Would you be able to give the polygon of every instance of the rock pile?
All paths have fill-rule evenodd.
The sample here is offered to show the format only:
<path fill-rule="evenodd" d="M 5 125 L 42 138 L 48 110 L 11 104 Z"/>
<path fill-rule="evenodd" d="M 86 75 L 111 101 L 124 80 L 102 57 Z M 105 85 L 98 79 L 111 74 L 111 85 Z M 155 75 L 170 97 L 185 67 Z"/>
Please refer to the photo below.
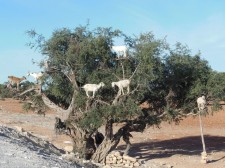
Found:
<path fill-rule="evenodd" d="M 127 167 L 131 168 L 135 167 L 139 167 L 141 166 L 141 162 L 139 162 L 136 158 L 125 155 L 123 155 L 118 151 L 114 151 L 107 155 L 105 164 L 110 166 L 113 167 Z"/>

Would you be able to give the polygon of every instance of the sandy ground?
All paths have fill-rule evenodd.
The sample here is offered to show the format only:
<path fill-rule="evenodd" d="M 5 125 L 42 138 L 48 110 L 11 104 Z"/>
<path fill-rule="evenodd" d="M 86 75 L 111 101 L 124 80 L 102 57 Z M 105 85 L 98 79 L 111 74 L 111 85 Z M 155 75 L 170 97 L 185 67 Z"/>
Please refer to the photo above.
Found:
<path fill-rule="evenodd" d="M 206 148 L 208 155 L 209 163 L 205 164 L 200 162 L 201 158 L 202 147 L 200 134 L 199 119 L 197 118 L 189 117 L 185 119 L 178 125 L 166 123 L 161 123 L 160 129 L 151 127 L 147 129 L 142 133 L 132 133 L 133 137 L 131 140 L 132 144 L 131 155 L 146 161 L 146 165 L 150 165 L 154 163 L 167 167 L 182 168 L 225 168 L 225 129 L 223 129 L 225 126 L 225 111 L 222 110 L 213 114 L 203 118 L 204 129 Z M 54 133 L 54 123 L 56 114 L 52 111 L 48 111 L 45 117 L 36 114 L 32 112 L 26 112 L 22 110 L 22 105 L 18 100 L 8 99 L 0 100 L 0 124 L 12 127 L 17 126 L 23 127 L 26 131 L 30 132 L 39 137 L 49 141 L 59 148 L 63 148 L 69 144 L 64 143 L 71 140 L 67 135 L 60 135 L 56 136 Z M 122 141 L 117 149 L 125 149 Z"/>

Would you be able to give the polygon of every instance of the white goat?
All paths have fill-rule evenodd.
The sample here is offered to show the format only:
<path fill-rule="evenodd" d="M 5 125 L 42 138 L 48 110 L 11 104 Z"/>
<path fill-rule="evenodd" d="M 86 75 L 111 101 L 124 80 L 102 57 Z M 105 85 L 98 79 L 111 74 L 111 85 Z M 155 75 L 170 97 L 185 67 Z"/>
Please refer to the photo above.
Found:
<path fill-rule="evenodd" d="M 121 95 L 121 92 L 124 96 L 124 92 L 123 88 L 127 88 L 127 93 L 131 92 L 130 91 L 130 86 L 129 88 L 130 82 L 130 80 L 128 79 L 123 79 L 125 80 L 121 80 L 117 82 L 112 82 L 111 85 L 112 83 L 112 87 L 114 87 L 116 85 L 119 89 L 118 93 Z"/>
<path fill-rule="evenodd" d="M 128 48 L 125 46 L 112 46 L 112 50 L 115 51 L 119 56 L 123 55 L 121 56 L 127 57 Z"/>
<path fill-rule="evenodd" d="M 201 111 L 205 109 L 206 107 L 206 103 L 207 105 L 206 100 L 204 95 L 198 98 L 197 99 L 197 103 L 199 111 Z"/>
<path fill-rule="evenodd" d="M 85 84 L 82 88 L 85 90 L 87 97 L 90 97 L 88 93 L 89 92 L 93 92 L 92 98 L 96 97 L 95 96 L 95 93 L 102 87 L 106 85 L 102 82 L 98 83 L 100 84 Z"/>
<path fill-rule="evenodd" d="M 41 79 L 44 74 L 43 72 L 39 72 L 37 73 L 33 72 L 32 74 L 32 72 L 28 72 L 27 76 L 33 76 L 35 79 L 37 84 L 40 79 Z"/>

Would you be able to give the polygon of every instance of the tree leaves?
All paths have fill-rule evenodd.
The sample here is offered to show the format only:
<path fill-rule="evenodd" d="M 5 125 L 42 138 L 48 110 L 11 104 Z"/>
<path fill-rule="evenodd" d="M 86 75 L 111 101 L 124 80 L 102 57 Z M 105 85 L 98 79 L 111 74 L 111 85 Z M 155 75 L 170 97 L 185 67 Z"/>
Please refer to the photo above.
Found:
<path fill-rule="evenodd" d="M 139 116 L 148 114 L 139 109 L 139 105 L 146 101 L 152 105 L 149 109 L 153 114 L 162 115 L 167 107 L 170 111 L 174 111 L 182 109 L 187 112 L 189 109 L 194 108 L 196 97 L 202 93 L 210 93 L 211 96 L 222 97 L 222 94 L 218 94 L 223 90 L 223 87 L 209 91 L 214 84 L 212 75 L 210 75 L 212 71 L 208 64 L 208 62 L 200 58 L 200 52 L 193 56 L 191 51 L 187 46 L 180 43 L 176 43 L 175 48 L 171 48 L 165 39 L 156 39 L 152 32 L 143 33 L 133 38 L 127 36 L 119 30 L 114 30 L 111 28 L 104 28 L 100 27 L 90 31 L 88 25 L 77 27 L 72 30 L 66 28 L 55 30 L 52 35 L 48 40 L 42 41 L 42 45 L 39 45 L 41 52 L 45 54 L 48 62 L 59 70 L 49 75 L 46 81 L 46 85 L 45 92 L 55 97 L 59 101 L 69 104 L 74 92 L 71 90 L 76 89 L 76 109 L 82 111 L 84 115 L 83 120 L 97 121 L 102 120 L 101 124 L 110 117 L 117 122 L 123 121 L 125 119 L 133 119 Z M 137 67 L 138 68 L 131 80 L 131 90 L 136 90 L 134 93 L 120 98 L 119 103 L 116 107 L 112 105 L 113 100 L 117 94 L 117 88 L 112 88 L 110 83 L 123 79 L 129 79 Z M 103 82 L 107 85 L 100 89 L 96 95 L 97 102 L 92 102 L 87 109 L 87 100 L 84 92 L 80 87 L 88 83 L 98 84 L 96 83 Z M 125 44 L 129 44 L 129 52 L 127 58 L 119 57 L 111 51 L 111 47 L 117 37 L 124 41 Z M 31 31 L 32 38 L 38 35 Z M 82 122 L 90 125 L 93 122 Z M 173 113 L 173 117 L 180 114 Z M 99 103 L 101 101 L 106 103 Z"/>

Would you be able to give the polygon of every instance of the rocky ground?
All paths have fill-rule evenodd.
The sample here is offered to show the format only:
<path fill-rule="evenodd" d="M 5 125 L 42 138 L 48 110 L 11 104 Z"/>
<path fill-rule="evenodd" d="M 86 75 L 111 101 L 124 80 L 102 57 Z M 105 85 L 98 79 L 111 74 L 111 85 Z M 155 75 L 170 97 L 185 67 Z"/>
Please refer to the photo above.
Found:
<path fill-rule="evenodd" d="M 13 129 L 1 126 L 0 129 L 0 167 L 3 168 L 78 168 L 82 167 L 71 162 L 64 160 L 60 154 L 59 155 L 59 151 L 55 153 L 47 146 L 43 147 L 39 145 L 25 136 L 22 135 L 15 130 Z"/>
<path fill-rule="evenodd" d="M 200 132 L 198 118 L 189 117 L 183 120 L 179 125 L 164 123 L 158 128 L 150 128 L 142 133 L 132 133 L 133 137 L 131 140 L 132 144 L 130 155 L 139 159 L 144 163 L 141 167 L 158 168 L 191 168 L 221 168 L 225 167 L 225 128 L 224 130 L 225 124 L 224 120 L 225 116 L 225 111 L 221 111 L 203 118 L 204 130 L 209 163 L 203 164 L 200 162 L 201 158 L 202 146 L 200 136 Z M 48 111 L 45 117 L 36 114 L 30 111 L 26 112 L 22 110 L 22 104 L 17 100 L 10 99 L 0 100 L 0 126 L 0 159 L 0 167 L 8 168 L 12 168 L 16 167 L 20 168 L 33 167 L 75 167 L 78 165 L 73 165 L 58 155 L 49 151 L 44 148 L 39 146 L 37 147 L 35 143 L 31 143 L 29 140 L 11 135 L 17 135 L 12 128 L 21 127 L 27 132 L 47 142 L 49 142 L 59 149 L 63 149 L 70 144 L 70 138 L 64 135 L 60 135 L 56 136 L 54 133 L 54 126 L 55 116 L 63 118 L 62 114 L 57 114 L 52 111 Z M 123 150 L 125 145 L 121 142 L 117 150 Z M 90 167 L 86 163 L 85 167 Z M 10 127 L 10 128 L 3 127 L 5 126 Z"/>

